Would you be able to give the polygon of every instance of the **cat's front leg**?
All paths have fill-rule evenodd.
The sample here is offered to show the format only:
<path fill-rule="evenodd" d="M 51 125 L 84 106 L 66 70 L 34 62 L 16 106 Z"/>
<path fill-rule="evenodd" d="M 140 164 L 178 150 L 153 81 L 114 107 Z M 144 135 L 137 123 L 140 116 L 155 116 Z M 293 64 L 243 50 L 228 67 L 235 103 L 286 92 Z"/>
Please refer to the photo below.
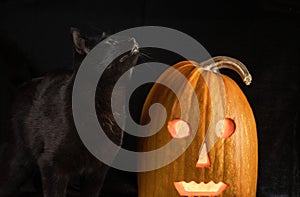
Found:
<path fill-rule="evenodd" d="M 66 173 L 62 173 L 62 172 L 59 168 L 59 167 L 54 164 L 46 159 L 41 158 L 38 160 L 38 164 L 40 169 L 42 181 L 44 197 L 64 197 L 66 196 L 66 192 L 69 179 L 69 177 Z"/>

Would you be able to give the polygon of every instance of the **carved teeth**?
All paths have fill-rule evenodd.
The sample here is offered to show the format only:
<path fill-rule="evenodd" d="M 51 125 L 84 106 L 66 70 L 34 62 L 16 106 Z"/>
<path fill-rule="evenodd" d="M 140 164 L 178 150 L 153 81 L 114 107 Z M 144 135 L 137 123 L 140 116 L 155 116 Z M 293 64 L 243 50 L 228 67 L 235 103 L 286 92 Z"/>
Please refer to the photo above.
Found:
<path fill-rule="evenodd" d="M 182 181 L 178 182 L 174 182 L 175 187 L 180 195 L 181 196 L 216 196 L 221 194 L 228 186 L 228 185 L 222 182 L 222 181 L 218 183 L 217 184 L 212 181 L 211 181 L 208 183 L 200 182 L 202 183 L 197 183 L 194 181 L 187 183 L 185 181 Z"/>

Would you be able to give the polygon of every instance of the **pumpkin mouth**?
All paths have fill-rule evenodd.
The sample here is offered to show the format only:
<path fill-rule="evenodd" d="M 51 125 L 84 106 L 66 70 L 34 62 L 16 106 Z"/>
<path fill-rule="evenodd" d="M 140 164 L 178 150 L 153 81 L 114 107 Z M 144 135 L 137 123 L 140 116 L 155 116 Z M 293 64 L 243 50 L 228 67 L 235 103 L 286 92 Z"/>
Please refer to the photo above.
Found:
<path fill-rule="evenodd" d="M 174 182 L 175 187 L 180 195 L 181 196 L 216 196 L 221 194 L 221 193 L 229 186 L 221 181 L 218 183 L 211 181 L 208 183 L 201 182 L 199 184 L 193 181 L 192 181 L 188 183 L 184 181 L 179 181 L 181 182 Z"/>

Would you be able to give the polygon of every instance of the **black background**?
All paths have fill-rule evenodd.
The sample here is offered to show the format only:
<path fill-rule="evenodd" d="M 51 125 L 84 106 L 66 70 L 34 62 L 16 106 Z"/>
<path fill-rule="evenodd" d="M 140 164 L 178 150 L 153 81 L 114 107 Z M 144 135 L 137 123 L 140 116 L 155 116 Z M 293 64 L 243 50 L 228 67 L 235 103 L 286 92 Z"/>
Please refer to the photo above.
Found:
<path fill-rule="evenodd" d="M 40 76 L 47 72 L 57 69 L 72 67 L 72 43 L 70 33 L 70 26 L 78 27 L 85 31 L 107 31 L 112 33 L 132 27 L 148 25 L 156 25 L 174 28 L 190 35 L 202 44 L 212 56 L 223 55 L 234 57 L 245 63 L 253 77 L 253 83 L 246 87 L 236 73 L 228 73 L 241 87 L 252 106 L 257 123 L 259 146 L 259 174 L 257 196 L 300 196 L 299 169 L 299 152 L 296 148 L 299 140 L 299 94 L 300 18 L 300 4 L 297 0 L 251 1 L 200 1 L 196 4 L 191 1 L 167 2 L 160 0 L 144 1 L 91 1 L 76 0 L 70 1 L 12 0 L 2 1 L 0 3 L 0 42 L 1 100 L 0 104 L 1 116 L 1 125 L 0 142 L 3 142 L 4 119 L 11 99 L 10 94 L 15 85 L 31 78 Z M 122 192 L 121 196 L 135 196 L 135 175 L 131 174 L 118 177 L 122 172 L 113 172 L 106 183 L 103 196 L 113 196 L 110 192 L 117 190 L 113 183 L 120 181 L 119 187 Z"/>

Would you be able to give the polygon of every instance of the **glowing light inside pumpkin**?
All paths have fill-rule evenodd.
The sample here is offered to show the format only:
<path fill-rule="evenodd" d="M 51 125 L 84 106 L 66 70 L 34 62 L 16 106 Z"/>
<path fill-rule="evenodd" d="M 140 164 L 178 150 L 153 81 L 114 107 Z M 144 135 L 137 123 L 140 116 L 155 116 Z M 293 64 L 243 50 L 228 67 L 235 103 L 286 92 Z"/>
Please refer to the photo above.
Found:
<path fill-rule="evenodd" d="M 210 167 L 210 160 L 209 160 L 207 148 L 206 143 L 204 143 L 201 150 L 198 161 L 197 162 L 196 167 Z"/>
<path fill-rule="evenodd" d="M 208 183 L 201 182 L 199 184 L 193 181 L 186 183 L 185 181 L 181 181 L 179 182 L 175 182 L 174 184 L 180 196 L 216 196 L 221 194 L 228 186 L 228 185 L 222 182 L 217 183 L 217 184 L 212 181 L 211 181 Z"/>
<path fill-rule="evenodd" d="M 229 137 L 234 133 L 235 129 L 235 124 L 233 120 L 229 118 L 225 118 L 224 120 L 221 120 L 217 122 L 216 127 L 216 135 L 221 138 L 227 138 Z"/>
<path fill-rule="evenodd" d="M 168 130 L 172 137 L 175 138 L 179 138 L 179 139 L 183 138 L 188 137 L 191 133 L 190 125 L 185 121 L 180 119 L 175 119 L 173 120 L 168 122 Z"/>

